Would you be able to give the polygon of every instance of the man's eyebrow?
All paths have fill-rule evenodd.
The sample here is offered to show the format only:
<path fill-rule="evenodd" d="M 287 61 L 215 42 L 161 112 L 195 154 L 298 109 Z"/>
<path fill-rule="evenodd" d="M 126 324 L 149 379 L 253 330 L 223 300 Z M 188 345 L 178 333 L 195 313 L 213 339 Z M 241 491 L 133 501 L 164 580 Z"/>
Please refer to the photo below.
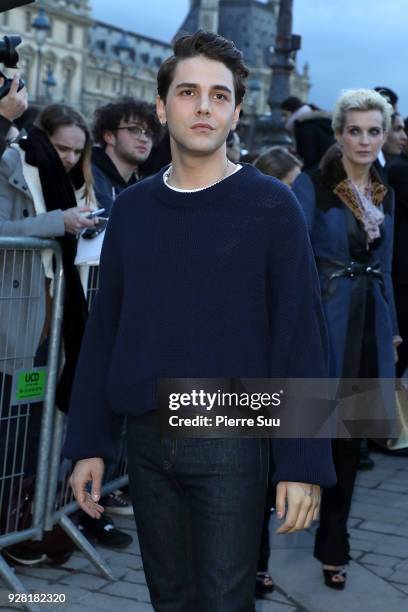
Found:
<path fill-rule="evenodd" d="M 197 88 L 200 86 L 196 83 L 194 83 L 182 82 L 177 85 L 175 89 L 186 88 L 195 89 L 193 88 Z M 219 84 L 211 85 L 211 89 L 219 90 L 228 92 L 228 93 L 232 94 L 232 92 L 230 88 L 224 85 Z"/>

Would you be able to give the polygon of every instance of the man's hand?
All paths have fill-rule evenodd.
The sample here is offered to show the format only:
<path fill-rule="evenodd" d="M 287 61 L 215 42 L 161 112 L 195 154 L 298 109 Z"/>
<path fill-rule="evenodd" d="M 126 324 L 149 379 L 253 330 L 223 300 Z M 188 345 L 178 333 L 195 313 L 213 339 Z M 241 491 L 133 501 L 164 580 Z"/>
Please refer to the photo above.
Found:
<path fill-rule="evenodd" d="M 0 114 L 11 122 L 21 116 L 27 108 L 28 104 L 28 95 L 26 87 L 24 87 L 18 92 L 19 80 L 19 75 L 15 74 L 13 78 L 10 90 L 8 94 L 4 98 L 0 99 Z M 0 86 L 4 85 L 4 79 L 0 76 Z"/>
<path fill-rule="evenodd" d="M 320 486 L 316 485 L 294 482 L 281 482 L 277 485 L 276 504 L 277 517 L 286 521 L 277 529 L 277 533 L 292 533 L 296 531 L 309 528 L 313 520 L 317 520 L 320 507 Z M 285 509 L 286 499 L 288 507 L 285 518 Z"/>
<path fill-rule="evenodd" d="M 100 498 L 103 473 L 104 473 L 104 463 L 102 459 L 98 457 L 84 459 L 77 462 L 71 477 L 70 482 L 76 499 L 83 511 L 93 518 L 99 519 L 104 510 L 102 506 L 97 503 Z M 92 482 L 91 494 L 87 491 L 86 486 L 88 482 Z"/>

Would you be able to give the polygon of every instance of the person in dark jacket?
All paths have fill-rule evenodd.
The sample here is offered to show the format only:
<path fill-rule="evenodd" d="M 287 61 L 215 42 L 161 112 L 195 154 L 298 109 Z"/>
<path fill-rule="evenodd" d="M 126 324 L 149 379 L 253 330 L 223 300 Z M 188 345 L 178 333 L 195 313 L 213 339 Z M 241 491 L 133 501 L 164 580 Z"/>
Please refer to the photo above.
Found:
<path fill-rule="evenodd" d="M 94 518 L 101 516 L 100 486 L 105 461 L 115 451 L 111 438 L 111 412 L 128 415 L 129 479 L 144 567 L 153 608 L 156 612 L 190 610 L 206 612 L 253 612 L 255 577 L 267 476 L 268 446 L 265 438 L 196 438 L 192 432 L 177 441 L 158 432 L 157 382 L 162 377 L 213 378 L 311 376 L 327 376 L 327 344 L 317 276 L 303 213 L 289 188 L 247 164 L 233 164 L 226 156 L 226 137 L 237 124 L 248 71 L 235 44 L 216 34 L 202 31 L 175 41 L 174 54 L 163 63 L 158 74 L 158 115 L 162 124 L 168 123 L 172 154 L 172 166 L 122 192 L 114 206 L 102 251 L 100 289 L 95 299 L 77 373 L 76 394 L 72 401 L 64 453 L 77 461 L 71 481 L 80 506 Z M 294 532 L 309 526 L 319 510 L 320 486 L 333 486 L 335 479 L 329 441 L 321 439 L 280 439 L 273 440 L 277 487 L 277 516 L 284 521 L 277 532 Z M 92 481 L 91 494 L 85 489 L 88 481 Z"/>
<path fill-rule="evenodd" d="M 401 115 L 397 112 L 392 114 L 391 127 L 383 147 L 383 151 L 386 162 L 386 173 L 387 171 L 387 166 L 394 160 L 398 161 L 399 157 L 406 146 L 408 141 L 407 133 L 405 131 L 404 121 Z"/>
<path fill-rule="evenodd" d="M 139 178 L 139 166 L 148 159 L 151 152 L 153 143 L 159 135 L 160 127 L 153 107 L 147 103 L 138 101 L 130 97 L 125 97 L 116 102 L 110 103 L 96 110 L 94 119 L 93 132 L 94 139 L 97 144 L 93 149 L 92 164 L 95 194 L 100 207 L 105 208 L 105 215 L 109 217 L 113 203 L 121 191 L 127 187 L 136 183 Z"/>
<path fill-rule="evenodd" d="M 330 375 L 333 379 L 380 378 L 381 393 L 390 416 L 394 417 L 394 387 L 386 384 L 386 379 L 393 379 L 395 371 L 395 351 L 400 342 L 395 312 L 391 272 L 394 206 L 393 192 L 383 184 L 374 168 L 374 163 L 384 143 L 391 122 L 392 108 L 382 96 L 372 90 L 363 89 L 346 91 L 338 100 L 333 115 L 333 128 L 339 145 L 328 152 L 319 169 L 300 174 L 293 187 L 306 216 L 319 274 L 324 308 L 329 335 L 330 356 Z M 333 455 L 338 481 L 336 487 L 323 491 L 320 524 L 316 536 L 314 556 L 323 564 L 325 584 L 333 589 L 344 589 L 349 553 L 347 523 L 359 458 L 360 439 L 356 437 L 351 439 L 336 439 L 332 441 Z M 339 398 L 343 388 L 339 384 Z"/>
<path fill-rule="evenodd" d="M 320 161 L 325 153 L 335 141 L 334 135 L 331 125 L 331 115 L 312 104 L 305 104 L 297 97 L 291 96 L 282 102 L 281 107 L 282 114 L 285 120 L 285 127 L 293 136 L 295 142 L 297 155 L 302 159 L 304 170 L 317 168 Z"/>
<path fill-rule="evenodd" d="M 403 342 L 398 348 L 397 376 L 402 377 L 408 365 L 408 154 L 403 153 L 391 162 L 387 167 L 388 180 L 390 185 L 395 190 L 395 212 L 394 245 L 392 275 L 393 279 L 395 299 L 399 329 Z"/>

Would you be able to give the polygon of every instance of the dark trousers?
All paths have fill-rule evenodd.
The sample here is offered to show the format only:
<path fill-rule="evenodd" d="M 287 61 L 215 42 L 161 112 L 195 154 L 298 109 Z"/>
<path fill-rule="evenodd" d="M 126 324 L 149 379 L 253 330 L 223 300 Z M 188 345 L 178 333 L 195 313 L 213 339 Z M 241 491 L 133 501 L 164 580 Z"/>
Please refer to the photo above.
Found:
<path fill-rule="evenodd" d="M 359 451 L 361 439 L 346 440 L 342 439 L 334 439 L 332 443 L 333 460 L 337 476 L 337 483 L 335 487 L 323 491 L 321 503 L 320 518 L 320 523 L 316 533 L 314 556 L 323 563 L 329 565 L 346 565 L 350 559 L 349 553 L 350 549 L 347 528 L 347 524 L 359 459 Z"/>
<path fill-rule="evenodd" d="M 394 283 L 394 295 L 399 329 L 399 333 L 403 340 L 403 343 L 398 348 L 398 361 L 396 365 L 396 373 L 397 377 L 401 377 L 408 366 L 408 284 L 400 284 Z"/>
<path fill-rule="evenodd" d="M 271 513 L 271 508 L 276 506 L 276 487 L 272 482 L 272 477 L 275 471 L 275 464 L 273 460 L 273 455 L 270 447 L 269 478 L 267 491 L 265 500 L 263 522 L 261 536 L 261 541 L 257 572 L 267 572 L 271 550 L 270 545 L 270 534 L 269 525 Z"/>
<path fill-rule="evenodd" d="M 252 612 L 254 608 L 254 591 L 268 468 L 268 444 L 266 440 L 252 439 L 187 439 L 179 440 L 161 439 L 156 429 L 156 414 L 150 414 L 128 419 L 128 446 L 130 491 L 133 503 L 144 568 L 153 607 L 156 612 Z"/>

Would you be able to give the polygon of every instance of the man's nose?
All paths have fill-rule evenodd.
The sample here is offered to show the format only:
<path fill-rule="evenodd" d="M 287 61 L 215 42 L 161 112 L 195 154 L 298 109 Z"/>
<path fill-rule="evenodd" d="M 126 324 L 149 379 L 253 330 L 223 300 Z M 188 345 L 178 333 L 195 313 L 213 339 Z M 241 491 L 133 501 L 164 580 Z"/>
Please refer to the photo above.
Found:
<path fill-rule="evenodd" d="M 209 97 L 204 94 L 198 97 L 197 113 L 202 114 L 209 114 L 210 112 L 210 108 Z"/>

